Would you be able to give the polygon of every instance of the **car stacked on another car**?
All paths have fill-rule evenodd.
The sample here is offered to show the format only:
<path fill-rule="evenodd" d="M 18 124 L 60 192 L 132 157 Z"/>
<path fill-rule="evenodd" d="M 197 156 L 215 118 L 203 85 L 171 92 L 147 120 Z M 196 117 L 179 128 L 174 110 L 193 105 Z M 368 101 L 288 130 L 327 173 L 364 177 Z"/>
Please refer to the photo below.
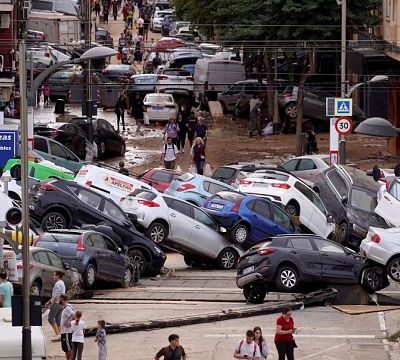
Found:
<path fill-rule="evenodd" d="M 168 169 L 162 168 L 153 168 L 148 170 L 147 170 L 138 176 L 138 179 L 143 182 L 148 184 L 158 191 L 163 193 L 170 185 L 171 182 L 183 174 L 182 172 L 175 170 Z"/>
<path fill-rule="evenodd" d="M 111 81 L 121 83 L 129 83 L 131 77 L 135 75 L 137 73 L 136 72 L 132 66 L 128 64 L 110 64 L 102 71 L 102 75 L 103 75 L 108 79 Z"/>
<path fill-rule="evenodd" d="M 400 225 L 400 178 L 395 178 L 389 183 L 387 183 L 385 188 L 379 190 L 382 190 L 382 195 L 378 200 L 377 205 L 375 209 L 375 213 L 379 215 L 385 219 L 388 224 L 399 227 Z"/>
<path fill-rule="evenodd" d="M 329 155 L 318 154 L 316 155 L 308 155 L 292 158 L 283 163 L 280 167 L 309 183 L 312 184 L 319 173 L 329 168 Z"/>

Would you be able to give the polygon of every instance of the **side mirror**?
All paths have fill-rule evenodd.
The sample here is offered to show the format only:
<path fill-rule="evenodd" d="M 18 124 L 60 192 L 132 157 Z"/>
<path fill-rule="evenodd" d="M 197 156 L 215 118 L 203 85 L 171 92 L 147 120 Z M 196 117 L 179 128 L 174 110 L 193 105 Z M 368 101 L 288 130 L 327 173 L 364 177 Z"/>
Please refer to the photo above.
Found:
<path fill-rule="evenodd" d="M 341 201 L 344 206 L 347 206 L 348 202 L 348 198 L 346 197 L 342 197 Z"/>
<path fill-rule="evenodd" d="M 219 227 L 219 232 L 222 233 L 226 233 L 227 232 L 226 228 L 222 227 Z"/>
<path fill-rule="evenodd" d="M 68 270 L 70 269 L 70 265 L 68 263 L 64 263 L 64 267 L 67 271 Z"/>

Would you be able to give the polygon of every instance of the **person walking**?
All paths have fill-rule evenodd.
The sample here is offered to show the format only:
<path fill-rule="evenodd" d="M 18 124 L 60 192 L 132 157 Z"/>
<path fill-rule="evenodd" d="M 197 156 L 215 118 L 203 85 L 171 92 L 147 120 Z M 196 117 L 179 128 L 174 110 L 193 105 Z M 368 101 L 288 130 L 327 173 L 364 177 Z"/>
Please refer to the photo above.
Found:
<path fill-rule="evenodd" d="M 122 51 L 125 46 L 126 46 L 127 42 L 127 40 L 124 33 L 122 32 L 120 35 L 120 37 L 118 41 L 118 50 L 120 53 L 122 57 Z"/>
<path fill-rule="evenodd" d="M 251 111 L 256 105 L 260 106 L 261 104 L 261 102 L 258 96 L 256 95 L 258 94 L 253 94 L 252 99 L 250 99 L 249 103 L 250 111 L 251 113 Z"/>
<path fill-rule="evenodd" d="M 108 0 L 105 0 L 103 3 L 103 16 L 104 24 L 108 24 L 109 12 L 109 4 Z"/>
<path fill-rule="evenodd" d="M 250 139 L 253 135 L 253 131 L 257 131 L 260 136 L 262 135 L 260 123 L 260 104 L 256 102 L 253 108 L 250 112 L 250 126 L 249 135 Z"/>
<path fill-rule="evenodd" d="M 145 14 L 144 18 L 143 29 L 143 33 L 144 39 L 147 43 L 148 39 L 148 35 L 150 24 L 150 19 L 147 14 Z"/>
<path fill-rule="evenodd" d="M 266 360 L 268 356 L 268 348 L 266 343 L 263 337 L 261 328 L 257 326 L 253 329 L 253 330 L 255 338 L 254 339 L 255 343 L 259 346 L 260 352 L 260 359 L 262 360 Z"/>
<path fill-rule="evenodd" d="M 100 11 L 101 9 L 100 4 L 100 0 L 95 0 L 94 9 L 95 14 L 96 18 L 100 16 Z"/>
<path fill-rule="evenodd" d="M 139 131 L 141 126 L 143 122 L 144 115 L 143 106 L 143 101 L 140 96 L 140 94 L 136 94 L 133 100 L 132 99 L 131 110 L 131 114 L 135 119 L 137 127 L 137 131 Z"/>
<path fill-rule="evenodd" d="M 121 174 L 128 176 L 129 176 L 129 171 L 125 168 L 124 161 L 120 161 L 119 164 L 119 168 L 118 172 Z"/>
<path fill-rule="evenodd" d="M 185 360 L 187 359 L 185 350 L 184 349 L 180 344 L 179 339 L 179 335 L 175 334 L 172 334 L 168 336 L 169 346 L 163 348 L 158 351 L 154 358 L 154 360 L 159 360 L 162 356 L 164 360 Z"/>
<path fill-rule="evenodd" d="M 187 126 L 184 115 L 183 114 L 179 114 L 178 116 L 178 120 L 177 124 L 179 128 L 177 143 L 178 150 L 183 154 L 186 140 L 187 130 Z"/>
<path fill-rule="evenodd" d="M 1 270 L 0 273 L 0 307 L 5 308 L 11 308 L 12 304 L 11 300 L 14 293 L 13 286 L 8 280 L 7 272 L 5 270 Z"/>
<path fill-rule="evenodd" d="M 251 329 L 246 332 L 246 338 L 239 341 L 236 346 L 233 355 L 235 359 L 260 360 L 261 356 L 259 346 L 255 343 L 254 338 L 254 333 Z"/>
<path fill-rule="evenodd" d="M 52 341 L 61 341 L 61 326 L 60 328 L 61 320 L 61 315 L 63 307 L 60 303 L 60 296 L 66 292 L 65 284 L 62 278 L 64 274 L 61 272 L 57 271 L 53 273 L 53 278 L 55 282 L 52 292 L 52 296 L 50 300 L 44 305 L 50 308 L 48 316 L 48 321 L 54 330 L 55 336 Z"/>
<path fill-rule="evenodd" d="M 122 123 L 123 132 L 124 130 L 125 132 L 125 123 L 124 119 L 125 113 L 125 109 L 127 108 L 126 101 L 124 94 L 121 92 L 120 91 L 117 102 L 115 106 L 115 112 L 117 116 L 117 132 L 121 131 L 120 130 L 120 119 Z"/>
<path fill-rule="evenodd" d="M 202 117 L 199 117 L 197 123 L 195 127 L 195 138 L 199 137 L 203 140 L 204 144 L 205 147 L 206 145 L 208 132 L 208 128 L 207 125 L 204 124 L 204 121 Z"/>
<path fill-rule="evenodd" d="M 191 149 L 193 145 L 193 143 L 195 136 L 195 130 L 197 123 L 197 119 L 196 119 L 193 111 L 191 111 L 186 123 L 187 129 L 187 137 L 189 142 L 190 148 Z"/>
<path fill-rule="evenodd" d="M 162 60 L 160 55 L 157 51 L 156 54 L 152 61 L 153 68 L 154 72 L 157 70 L 158 66 L 162 65 Z"/>
<path fill-rule="evenodd" d="M 98 320 L 97 323 L 97 328 L 95 340 L 98 346 L 98 360 L 106 360 L 107 358 L 107 342 L 106 338 L 105 321 L 103 320 Z"/>
<path fill-rule="evenodd" d="M 61 328 L 61 348 L 65 355 L 67 360 L 72 360 L 72 337 L 73 331 L 71 327 L 71 323 L 74 319 L 75 314 L 72 305 L 68 303 L 68 299 L 66 294 L 60 294 L 60 304 L 63 308 L 61 315 L 61 323 L 60 321 Z"/>
<path fill-rule="evenodd" d="M 170 18 L 169 16 L 165 16 L 162 22 L 161 27 L 162 36 L 164 37 L 168 37 L 171 29 L 171 25 Z"/>
<path fill-rule="evenodd" d="M 274 341 L 277 349 L 278 355 L 278 360 L 285 360 L 285 356 L 287 360 L 294 360 L 294 348 L 297 346 L 294 340 L 293 335 L 297 329 L 294 326 L 294 321 L 292 317 L 292 311 L 290 308 L 286 308 L 282 311 L 282 315 L 277 319 L 276 324 L 276 332 Z"/>
<path fill-rule="evenodd" d="M 134 46 L 135 50 L 134 55 L 135 61 L 139 63 L 139 65 L 142 61 L 143 55 L 143 37 L 141 36 L 137 36 L 134 41 Z"/>
<path fill-rule="evenodd" d="M 176 145 L 172 142 L 172 138 L 168 136 L 167 141 L 167 143 L 163 146 L 161 155 L 161 159 L 164 163 L 164 167 L 167 169 L 175 169 L 176 162 L 178 165 L 179 163 L 179 152 Z"/>
<path fill-rule="evenodd" d="M 127 27 L 131 29 L 131 30 L 133 29 L 133 25 L 134 11 L 133 5 L 131 5 L 128 10 L 127 17 Z"/>
<path fill-rule="evenodd" d="M 115 22 L 117 20 L 118 12 L 118 7 L 119 9 L 118 2 L 117 0 L 113 0 L 112 3 L 113 18 Z"/>
<path fill-rule="evenodd" d="M 82 316 L 82 312 L 80 311 L 76 311 L 75 314 L 75 320 L 71 322 L 71 327 L 73 331 L 72 338 L 72 360 L 82 360 L 82 356 L 84 345 L 84 331 L 86 327 L 85 322 L 81 320 Z"/>
<path fill-rule="evenodd" d="M 50 88 L 47 82 L 43 84 L 42 91 L 44 98 L 44 106 L 48 106 L 49 105 L 50 89 Z"/>
<path fill-rule="evenodd" d="M 204 170 L 205 158 L 205 148 L 203 140 L 199 137 L 197 137 L 194 142 L 194 145 L 192 146 L 191 153 L 193 157 L 192 160 L 192 164 L 194 164 L 196 168 L 196 170 L 199 175 L 203 175 Z"/>
<path fill-rule="evenodd" d="M 136 26 L 136 30 L 137 28 L 138 34 L 139 36 L 143 36 L 144 32 L 144 20 L 139 14 L 139 18 L 135 20 Z"/>
<path fill-rule="evenodd" d="M 172 139 L 172 143 L 176 145 L 177 145 L 177 143 L 179 132 L 179 127 L 176 123 L 174 118 L 170 118 L 165 128 L 163 136 Z"/>

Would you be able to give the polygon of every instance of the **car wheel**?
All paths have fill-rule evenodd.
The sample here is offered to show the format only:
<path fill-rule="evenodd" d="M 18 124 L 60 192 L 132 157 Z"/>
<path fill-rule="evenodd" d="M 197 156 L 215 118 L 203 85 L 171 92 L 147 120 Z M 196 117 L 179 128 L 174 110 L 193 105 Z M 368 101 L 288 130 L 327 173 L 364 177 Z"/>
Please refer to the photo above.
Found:
<path fill-rule="evenodd" d="M 83 280 L 85 288 L 93 288 L 96 281 L 96 275 L 97 273 L 96 268 L 93 264 L 89 264 L 86 269 L 83 275 Z"/>
<path fill-rule="evenodd" d="M 188 256 L 184 256 L 184 261 L 187 266 L 191 267 L 195 267 L 199 266 L 201 262 L 200 259 L 194 256 L 190 256 L 186 255 Z"/>
<path fill-rule="evenodd" d="M 128 255 L 131 261 L 131 264 L 134 270 L 139 268 L 139 274 L 142 276 L 145 272 L 147 268 L 147 261 L 143 254 L 141 250 L 133 249 L 129 251 Z"/>
<path fill-rule="evenodd" d="M 44 232 L 45 231 L 59 229 L 63 229 L 67 228 L 67 223 L 66 219 L 64 215 L 58 212 L 48 212 L 43 218 L 41 222 L 41 226 Z"/>
<path fill-rule="evenodd" d="M 299 216 L 300 214 L 300 210 L 298 205 L 294 204 L 288 204 L 285 209 L 287 213 L 291 216 Z"/>
<path fill-rule="evenodd" d="M 246 225 L 242 224 L 239 224 L 235 226 L 231 233 L 231 235 L 232 241 L 236 243 L 241 245 L 247 240 L 249 231 Z"/>
<path fill-rule="evenodd" d="M 275 281 L 276 283 L 277 288 L 282 291 L 288 292 L 292 292 L 297 288 L 299 281 L 299 280 L 297 272 L 293 267 L 289 266 L 284 266 L 279 269 L 278 269 Z"/>
<path fill-rule="evenodd" d="M 238 259 L 238 255 L 236 251 L 234 249 L 230 248 L 226 248 L 222 250 L 217 259 L 217 263 L 219 268 L 225 270 L 227 270 L 235 268 L 237 264 Z"/>
<path fill-rule="evenodd" d="M 31 284 L 30 291 L 31 295 L 40 296 L 41 296 L 42 288 L 41 284 L 36 280 Z"/>
<path fill-rule="evenodd" d="M 126 146 L 125 144 L 121 144 L 120 153 L 121 156 L 124 156 L 126 151 Z"/>
<path fill-rule="evenodd" d="M 374 268 L 370 268 L 365 270 L 363 280 L 364 287 L 366 288 L 367 292 L 373 293 L 381 289 L 383 284 L 383 279 L 382 275 L 377 272 Z"/>
<path fill-rule="evenodd" d="M 167 239 L 168 231 L 167 227 L 163 224 L 159 222 L 153 222 L 150 226 L 146 232 L 146 235 L 154 242 L 158 244 L 162 243 L 163 242 Z"/>
<path fill-rule="evenodd" d="M 266 287 L 262 284 L 249 284 L 251 285 L 246 285 L 243 289 L 243 293 L 245 298 L 248 303 L 255 304 L 259 304 L 263 302 L 267 293 L 267 291 Z"/>
<path fill-rule="evenodd" d="M 346 242 L 348 238 L 348 225 L 346 222 L 342 222 L 341 224 L 340 222 L 338 229 L 339 233 L 338 240 L 339 238 L 339 243 L 342 244 L 346 243 Z"/>
<path fill-rule="evenodd" d="M 131 285 L 132 280 L 133 276 L 133 272 L 131 268 L 132 267 L 127 267 L 124 272 L 123 277 L 121 282 L 122 286 L 122 287 L 127 288 Z"/>
<path fill-rule="evenodd" d="M 387 265 L 387 273 L 389 274 L 390 278 L 394 280 L 395 281 L 400 282 L 400 257 L 396 257 L 391 260 L 390 261 Z"/>
<path fill-rule="evenodd" d="M 285 106 L 284 111 L 286 116 L 291 119 L 295 119 L 297 116 L 297 104 L 294 102 L 290 102 Z"/>

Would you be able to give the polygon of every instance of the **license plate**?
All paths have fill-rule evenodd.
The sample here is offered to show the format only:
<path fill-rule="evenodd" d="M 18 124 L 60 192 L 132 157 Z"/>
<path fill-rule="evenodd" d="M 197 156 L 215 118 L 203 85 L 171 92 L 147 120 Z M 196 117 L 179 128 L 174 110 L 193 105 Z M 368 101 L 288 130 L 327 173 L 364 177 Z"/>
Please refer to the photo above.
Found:
<path fill-rule="evenodd" d="M 155 111 L 162 111 L 163 109 L 163 107 L 160 107 L 154 106 L 151 108 Z"/>
<path fill-rule="evenodd" d="M 254 183 L 253 186 L 256 187 L 263 188 L 267 188 L 271 185 L 270 184 L 262 183 Z"/>
<path fill-rule="evenodd" d="M 242 271 L 242 275 L 248 274 L 249 273 L 255 270 L 253 269 L 256 267 L 252 266 L 249 266 L 251 267 L 244 268 Z"/>
<path fill-rule="evenodd" d="M 213 202 L 210 206 L 211 208 L 221 210 L 219 209 L 223 209 L 224 206 L 220 204 L 214 203 Z"/>

